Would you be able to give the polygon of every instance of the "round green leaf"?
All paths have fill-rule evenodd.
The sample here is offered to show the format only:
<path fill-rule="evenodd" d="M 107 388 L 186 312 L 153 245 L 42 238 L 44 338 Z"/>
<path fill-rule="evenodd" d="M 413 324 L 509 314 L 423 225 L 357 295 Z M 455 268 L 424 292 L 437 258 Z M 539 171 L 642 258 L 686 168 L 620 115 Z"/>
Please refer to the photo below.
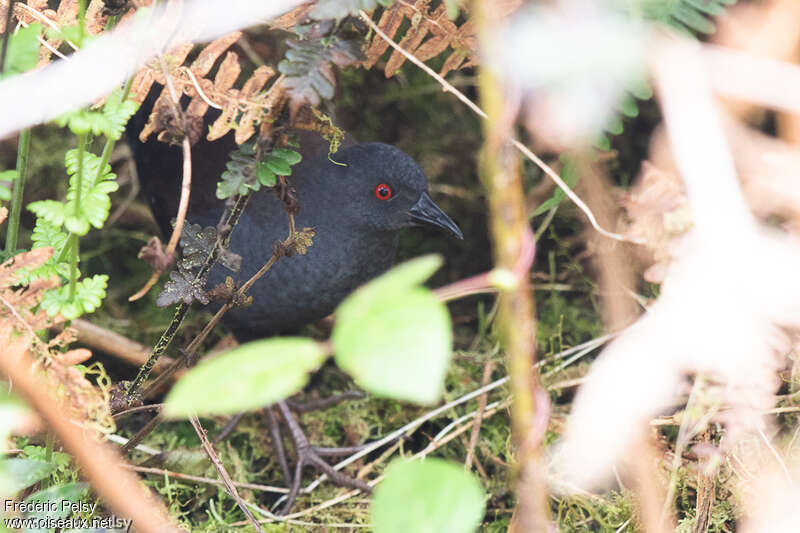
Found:
<path fill-rule="evenodd" d="M 404 292 L 408 289 L 419 285 L 429 278 L 442 264 L 442 259 L 440 255 L 431 254 L 404 262 L 366 284 L 361 287 L 342 302 L 336 312 L 338 316 L 345 307 L 361 307 L 370 305 L 374 300 L 386 298 L 393 294 Z"/>
<path fill-rule="evenodd" d="M 53 464 L 32 459 L 18 458 L 7 459 L 3 464 L 7 475 L 3 480 L 7 493 L 15 493 L 36 483 L 48 476 L 56 468 Z"/>
<path fill-rule="evenodd" d="M 436 256 L 427 256 L 401 265 L 359 289 L 345 300 L 337 309 L 337 321 L 332 337 L 337 364 L 353 376 L 360 386 L 377 395 L 427 404 L 432 404 L 439 400 L 452 349 L 452 337 L 450 319 L 447 309 L 429 290 L 418 285 L 437 268 L 441 260 Z"/>
<path fill-rule="evenodd" d="M 299 163 L 302 159 L 301 154 L 296 151 L 288 149 L 282 148 L 277 148 L 272 151 L 272 155 L 276 156 L 286 161 L 289 165 L 293 165 Z"/>
<path fill-rule="evenodd" d="M 203 362 L 186 374 L 173 388 L 167 397 L 164 412 L 168 417 L 180 417 L 198 414 L 217 414 L 234 413 L 267 405 L 284 398 L 302 388 L 308 382 L 308 373 L 323 362 L 326 355 L 320 344 L 309 339 L 288 337 L 268 339 L 247 343 L 211 360 Z"/>
<path fill-rule="evenodd" d="M 468 533 L 477 530 L 485 510 L 485 495 L 478 480 L 459 465 L 439 459 L 427 459 L 423 461 L 396 460 L 389 465 L 385 472 L 385 478 L 377 487 L 371 505 L 372 522 L 376 533 L 441 533 Z"/>
<path fill-rule="evenodd" d="M 278 175 L 283 176 L 287 176 L 291 175 L 291 168 L 288 162 L 278 157 L 270 156 L 269 155 L 263 163 L 273 172 Z"/>
<path fill-rule="evenodd" d="M 263 162 L 256 163 L 256 172 L 258 180 L 261 184 L 267 187 L 271 187 L 275 186 L 276 182 L 276 176 L 274 172 Z"/>

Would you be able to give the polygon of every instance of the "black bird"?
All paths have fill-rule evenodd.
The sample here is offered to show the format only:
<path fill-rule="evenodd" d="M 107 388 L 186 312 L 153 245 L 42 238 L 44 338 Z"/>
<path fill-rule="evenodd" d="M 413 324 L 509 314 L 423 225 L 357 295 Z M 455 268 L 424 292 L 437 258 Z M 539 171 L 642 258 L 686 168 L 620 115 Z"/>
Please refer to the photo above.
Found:
<path fill-rule="evenodd" d="M 394 259 L 400 230 L 417 225 L 433 225 L 458 238 L 463 238 L 459 227 L 430 199 L 425 174 L 411 157 L 395 147 L 379 143 L 353 144 L 328 157 L 327 144 L 313 134 L 303 132 L 299 149 L 304 159 L 293 167 L 290 183 L 295 188 L 299 211 L 295 218 L 296 228 L 314 228 L 313 243 L 305 255 L 282 258 L 249 290 L 253 305 L 233 309 L 226 314 L 223 321 L 241 342 L 292 331 L 327 316 L 348 293 L 390 267 Z M 207 285 L 211 289 L 229 276 L 241 283 L 250 278 L 271 256 L 275 243 L 287 238 L 288 224 L 283 201 L 271 191 L 262 190 L 253 194 L 231 236 L 231 250 L 242 257 L 241 271 L 235 273 L 218 264 L 212 269 Z M 181 149 L 153 140 L 143 143 L 133 140 L 132 146 L 140 182 L 162 231 L 167 235 L 171 232 L 170 221 L 176 214 L 180 188 L 182 161 Z M 193 185 L 188 221 L 205 227 L 217 225 L 225 203 L 215 197 L 216 184 L 234 147 L 230 136 L 212 143 L 203 139 L 192 147 Z M 290 477 L 282 449 L 278 449 L 285 476 L 293 485 L 286 509 L 291 505 L 299 487 L 301 470 L 304 464 L 314 464 L 337 482 L 368 490 L 366 485 L 332 470 L 309 444 L 284 402 L 278 405 L 290 427 L 299 460 L 294 475 Z M 141 110 L 129 126 L 130 137 L 138 135 L 147 111 Z"/>

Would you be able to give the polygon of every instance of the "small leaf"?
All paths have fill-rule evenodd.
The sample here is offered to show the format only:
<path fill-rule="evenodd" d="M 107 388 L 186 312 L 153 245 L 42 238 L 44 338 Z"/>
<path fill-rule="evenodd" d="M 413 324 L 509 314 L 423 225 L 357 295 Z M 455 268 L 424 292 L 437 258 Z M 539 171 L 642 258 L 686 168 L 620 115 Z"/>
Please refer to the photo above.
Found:
<path fill-rule="evenodd" d="M 46 311 L 49 316 L 54 316 L 60 313 L 68 320 L 77 318 L 85 313 L 90 313 L 97 309 L 106 295 L 108 275 L 96 275 L 77 282 L 74 297 L 70 297 L 69 286 L 64 286 L 48 291 L 45 295 L 40 305 Z"/>
<path fill-rule="evenodd" d="M 85 218 L 81 217 L 76 217 L 71 215 L 64 218 L 64 225 L 67 230 L 72 233 L 82 236 L 89 232 L 90 226 L 89 222 Z"/>
<path fill-rule="evenodd" d="M 10 488 L 7 490 L 11 493 L 15 493 L 28 487 L 40 481 L 49 475 L 56 468 L 52 464 L 45 462 L 28 459 L 18 458 L 12 458 L 5 461 L 5 468 L 9 475 Z"/>
<path fill-rule="evenodd" d="M 301 389 L 308 381 L 308 374 L 322 363 L 326 356 L 320 344 L 309 339 L 285 337 L 256 341 L 245 344 L 211 360 L 202 362 L 195 368 L 189 371 L 173 388 L 167 397 L 164 412 L 168 417 L 180 417 L 195 414 L 218 414 L 233 413 L 268 405 L 284 398 Z"/>
<path fill-rule="evenodd" d="M 106 134 L 110 139 L 116 140 L 120 139 L 127 123 L 130 118 L 137 111 L 139 104 L 129 98 L 122 102 L 122 88 L 116 88 L 107 98 L 102 110 L 103 114 L 108 118 L 109 124 L 109 128 Z"/>
<path fill-rule="evenodd" d="M 284 160 L 280 158 L 276 157 L 269 156 L 265 159 L 264 163 L 267 167 L 270 170 L 276 174 L 282 176 L 287 176 L 291 175 L 291 168 L 289 164 Z"/>
<path fill-rule="evenodd" d="M 217 183 L 216 196 L 220 199 L 225 199 L 238 194 L 242 195 L 247 194 L 252 190 L 256 191 L 260 189 L 261 185 L 256 174 L 255 163 L 255 150 L 252 143 L 245 143 L 230 154 L 230 158 L 226 165 L 226 170 L 222 173 L 220 181 Z"/>
<path fill-rule="evenodd" d="M 290 165 L 294 165 L 298 163 L 302 160 L 302 155 L 298 152 L 293 150 L 282 148 L 275 148 L 271 153 L 271 154 L 284 160 Z"/>
<path fill-rule="evenodd" d="M 404 533 L 408 532 L 423 533 L 469 533 L 477 530 L 485 511 L 485 495 L 477 479 L 460 465 L 439 459 L 429 458 L 423 461 L 394 460 L 386 469 L 385 478 L 377 487 L 371 505 L 371 520 L 375 533 Z"/>
<path fill-rule="evenodd" d="M 8 170 L 0 172 L 0 181 L 14 181 L 18 178 L 17 177 L 18 174 L 16 170 L 12 169 L 13 170 Z"/>
<path fill-rule="evenodd" d="M 164 288 L 157 298 L 156 303 L 157 307 L 163 307 L 180 302 L 188 304 L 196 299 L 204 305 L 209 303 L 209 298 L 205 290 L 205 280 L 197 279 L 194 273 L 184 269 L 180 268 L 170 272 L 170 278 L 165 284 Z"/>
<path fill-rule="evenodd" d="M 445 305 L 435 298 L 431 292 L 418 284 L 429 276 L 441 263 L 439 256 L 426 256 L 401 265 L 360 288 L 337 307 L 337 321 L 332 337 L 337 364 L 353 376 L 357 383 L 374 394 L 426 404 L 435 403 L 440 398 L 445 375 L 452 351 L 452 337 L 449 313 Z"/>
<path fill-rule="evenodd" d="M 331 19 L 335 19 L 339 20 L 349 15 L 358 15 L 358 11 L 362 10 L 370 12 L 376 8 L 378 3 L 385 7 L 390 7 L 394 0 L 363 0 L 319 0 L 310 13 L 311 17 L 318 20 Z"/>
<path fill-rule="evenodd" d="M 579 175 L 576 167 L 566 156 L 561 156 L 562 165 L 561 176 L 564 182 L 572 189 L 579 182 Z M 559 186 L 554 192 L 552 196 L 540 205 L 534 212 L 532 216 L 537 216 L 559 205 L 566 197 L 565 193 Z"/>
<path fill-rule="evenodd" d="M 44 523 L 45 518 L 51 520 L 70 517 L 71 512 L 70 505 L 63 505 L 68 502 L 76 503 L 88 496 L 88 483 L 74 482 L 47 488 L 37 492 L 27 497 L 25 503 L 33 505 L 38 503 L 41 511 L 35 512 L 26 512 L 25 517 L 40 520 L 32 520 L 33 523 Z M 53 529 L 47 528 L 28 527 L 25 533 L 45 533 Z"/>
<path fill-rule="evenodd" d="M 5 70 L 0 76 L 0 79 L 16 74 L 22 73 L 35 68 L 38 61 L 38 54 L 40 45 L 38 38 L 42 28 L 41 23 L 30 24 L 27 28 L 21 28 L 12 34 L 9 38 Z"/>
<path fill-rule="evenodd" d="M 267 164 L 263 162 L 256 163 L 256 172 L 259 182 L 263 185 L 267 187 L 271 187 L 275 186 L 277 178 L 275 173 L 271 170 Z"/>

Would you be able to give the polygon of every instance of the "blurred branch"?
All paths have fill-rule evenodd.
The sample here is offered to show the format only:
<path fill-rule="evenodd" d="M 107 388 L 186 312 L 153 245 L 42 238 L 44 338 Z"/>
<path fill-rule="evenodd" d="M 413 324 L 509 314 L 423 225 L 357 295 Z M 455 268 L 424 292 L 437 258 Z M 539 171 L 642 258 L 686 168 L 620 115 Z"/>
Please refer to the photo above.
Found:
<path fill-rule="evenodd" d="M 0 358 L 0 369 L 12 382 L 16 391 L 21 394 L 45 421 L 75 460 L 94 488 L 116 515 L 132 519 L 135 531 L 161 533 L 180 530 L 169 520 L 167 511 L 158 499 L 144 488 L 136 475 L 122 467 L 123 459 L 114 449 L 95 440 L 70 418 L 64 415 L 67 409 L 58 398 L 57 392 L 46 382 L 30 372 L 35 362 L 29 352 L 13 353 L 6 351 Z"/>
<path fill-rule="evenodd" d="M 517 448 L 517 478 L 516 482 L 518 531 L 545 531 L 550 527 L 546 475 L 539 443 L 548 423 L 539 419 L 547 399 L 534 392 L 539 387 L 537 371 L 533 368 L 536 336 L 532 294 L 528 276 L 515 274 L 515 284 L 499 294 L 496 327 L 506 354 L 512 397 L 511 419 L 513 440 Z M 527 219 L 521 176 L 520 162 L 509 140 L 516 109 L 508 110 L 508 98 L 500 81 L 490 69 L 481 68 L 478 75 L 480 100 L 487 111 L 483 129 L 485 141 L 480 164 L 480 174 L 487 192 L 495 268 L 513 270 L 526 246 L 526 240 L 532 241 L 533 237 Z M 477 28 L 482 48 L 487 48 L 498 22 L 495 7 L 491 2 L 475 1 L 472 5 L 472 17 Z"/>

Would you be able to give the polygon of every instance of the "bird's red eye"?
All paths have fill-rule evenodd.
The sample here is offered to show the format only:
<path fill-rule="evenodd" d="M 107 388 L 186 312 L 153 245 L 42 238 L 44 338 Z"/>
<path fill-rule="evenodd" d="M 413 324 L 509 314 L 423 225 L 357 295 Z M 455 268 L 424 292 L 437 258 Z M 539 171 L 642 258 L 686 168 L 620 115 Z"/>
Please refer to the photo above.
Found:
<path fill-rule="evenodd" d="M 380 200 L 389 200 L 392 196 L 392 191 L 390 187 L 386 183 L 382 183 L 377 185 L 375 189 L 375 196 Z"/>

